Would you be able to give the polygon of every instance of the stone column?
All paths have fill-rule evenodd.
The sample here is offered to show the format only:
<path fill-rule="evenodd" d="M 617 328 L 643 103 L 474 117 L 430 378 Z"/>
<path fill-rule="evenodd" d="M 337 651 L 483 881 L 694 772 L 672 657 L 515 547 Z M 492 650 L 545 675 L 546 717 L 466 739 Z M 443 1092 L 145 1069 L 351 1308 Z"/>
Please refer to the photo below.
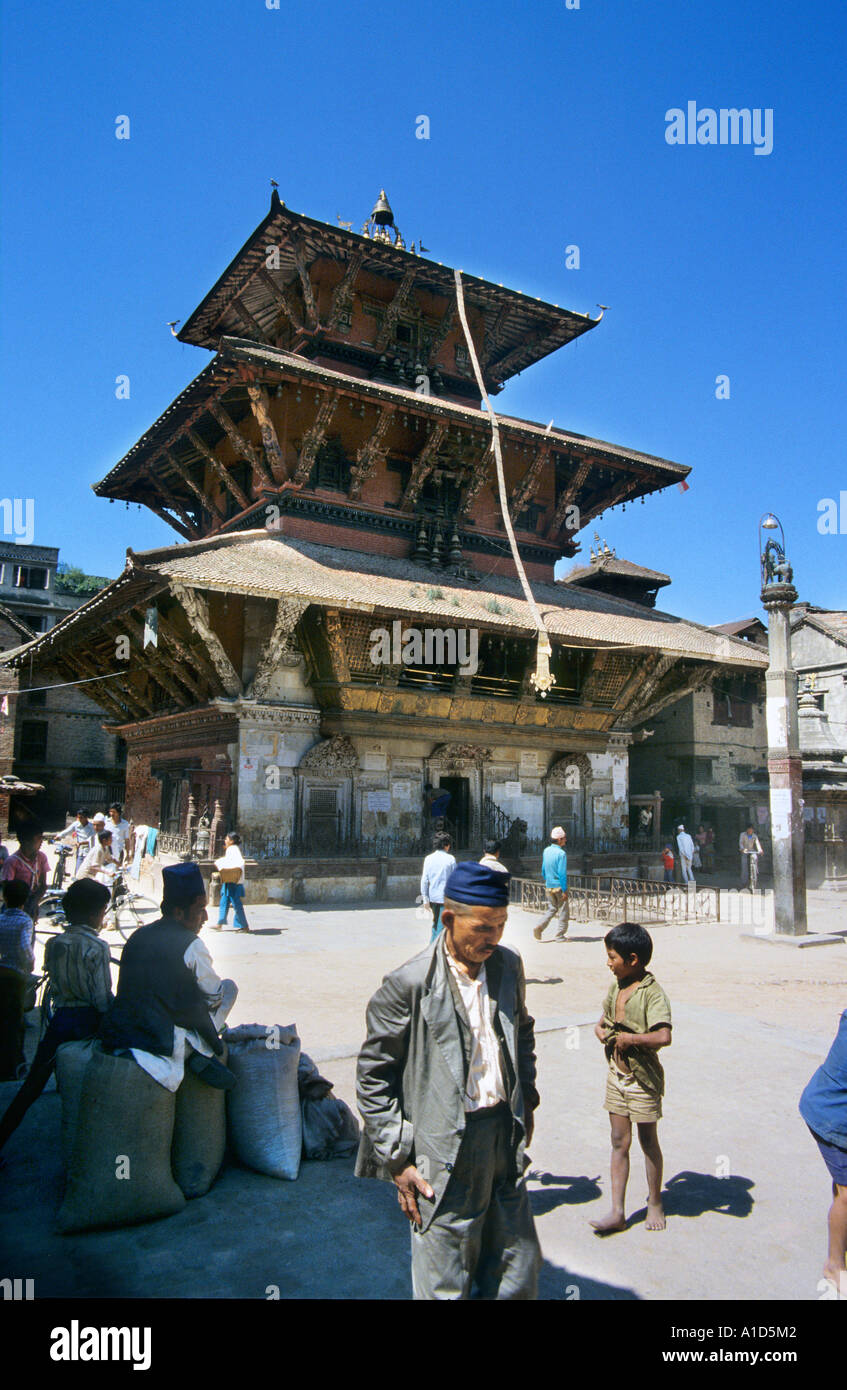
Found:
<path fill-rule="evenodd" d="M 768 647 L 769 665 L 766 675 L 766 712 L 774 891 L 775 934 L 802 936 L 807 934 L 806 892 L 802 798 L 802 764 L 799 748 L 797 709 L 797 676 L 792 666 L 791 651 L 790 610 L 798 596 L 792 583 L 782 582 L 765 583 L 760 598 L 769 615 Z"/>

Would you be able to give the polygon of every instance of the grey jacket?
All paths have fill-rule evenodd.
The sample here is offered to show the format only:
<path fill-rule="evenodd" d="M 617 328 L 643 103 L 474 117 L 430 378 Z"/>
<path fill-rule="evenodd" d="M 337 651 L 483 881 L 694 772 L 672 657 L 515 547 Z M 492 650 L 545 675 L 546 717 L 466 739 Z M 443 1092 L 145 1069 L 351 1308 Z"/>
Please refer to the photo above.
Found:
<path fill-rule="evenodd" d="M 471 1047 L 471 1025 L 445 956 L 444 933 L 433 944 L 386 977 L 367 1008 L 367 1037 L 359 1056 L 357 1072 L 357 1098 L 364 1125 L 356 1167 L 356 1176 L 388 1179 L 413 1162 L 434 1190 L 434 1199 L 418 1201 L 424 1229 L 430 1224 L 447 1186 L 466 1128 L 464 1102 Z M 485 964 L 495 1030 L 500 1038 L 504 1080 L 513 1117 L 512 1140 L 517 1172 L 522 1174 L 529 1161 L 525 1154 L 525 1115 L 537 1107 L 534 1021 L 526 1011 L 524 968 L 519 954 L 499 946 Z"/>

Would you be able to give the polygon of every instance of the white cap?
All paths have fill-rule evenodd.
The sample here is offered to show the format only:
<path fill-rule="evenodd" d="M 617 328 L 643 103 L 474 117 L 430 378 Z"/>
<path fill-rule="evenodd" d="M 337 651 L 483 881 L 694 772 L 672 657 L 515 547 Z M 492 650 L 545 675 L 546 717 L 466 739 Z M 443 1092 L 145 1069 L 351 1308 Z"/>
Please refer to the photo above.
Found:
<path fill-rule="evenodd" d="M 551 840 L 555 840 L 565 838 L 566 834 L 565 830 L 561 826 L 556 826 L 551 830 L 550 835 Z"/>
<path fill-rule="evenodd" d="M 105 822 L 105 817 L 103 813 L 99 812 L 94 814 L 92 818 L 92 822 Z"/>

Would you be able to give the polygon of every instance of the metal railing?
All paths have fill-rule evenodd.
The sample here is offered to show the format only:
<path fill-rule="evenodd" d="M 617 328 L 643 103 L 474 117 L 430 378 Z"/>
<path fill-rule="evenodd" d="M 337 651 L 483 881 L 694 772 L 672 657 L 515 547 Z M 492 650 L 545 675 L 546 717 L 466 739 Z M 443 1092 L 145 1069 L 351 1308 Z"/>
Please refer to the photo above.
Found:
<path fill-rule="evenodd" d="M 171 831 L 159 831 L 156 848 L 157 854 L 190 854 L 192 850 L 192 839 L 189 834 Z"/>
<path fill-rule="evenodd" d="M 242 837 L 241 848 L 245 858 L 259 861 L 290 858 L 321 859 L 347 858 L 353 860 L 359 859 L 421 857 L 432 849 L 431 843 L 425 843 L 420 835 L 397 833 L 355 839 L 349 836 L 342 836 L 331 841 L 324 839 L 317 843 L 304 836 L 245 833 Z"/>
<path fill-rule="evenodd" d="M 695 884 L 683 885 L 605 875 L 592 876 L 570 875 L 568 881 L 569 920 L 584 921 L 689 922 L 720 922 L 720 893 L 715 887 L 697 888 Z M 510 888 L 511 902 L 527 910 L 540 912 L 549 910 L 544 884 L 534 880 L 512 878 Z"/>

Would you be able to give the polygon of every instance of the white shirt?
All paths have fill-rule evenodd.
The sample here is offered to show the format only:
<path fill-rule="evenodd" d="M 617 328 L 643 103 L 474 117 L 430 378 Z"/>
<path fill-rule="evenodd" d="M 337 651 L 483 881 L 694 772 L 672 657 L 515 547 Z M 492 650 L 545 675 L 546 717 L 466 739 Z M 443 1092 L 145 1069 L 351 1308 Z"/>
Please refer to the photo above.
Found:
<path fill-rule="evenodd" d="M 681 831 L 677 836 L 677 843 L 679 851 L 681 857 L 692 860 L 694 852 L 694 843 L 692 837 L 686 831 Z"/>
<path fill-rule="evenodd" d="M 505 865 L 498 860 L 495 856 L 486 854 L 485 853 L 479 862 L 484 865 L 490 868 L 501 872 L 508 873 L 509 871 Z"/>
<path fill-rule="evenodd" d="M 461 971 L 445 946 L 446 958 L 458 986 L 470 1022 L 472 1034 L 472 1048 L 464 1104 L 465 1112 L 491 1107 L 507 1099 L 502 1073 L 502 1065 L 499 1041 L 492 1022 L 492 1005 L 487 988 L 486 971 L 484 963 L 474 980 Z"/>
<path fill-rule="evenodd" d="M 162 1086 L 172 1092 L 176 1092 L 183 1079 L 186 1056 L 186 1045 L 210 1059 L 214 1054 L 208 1043 L 195 1032 L 174 1024 L 174 1048 L 171 1056 L 163 1056 L 135 1048 L 129 1050 L 140 1067 Z M 207 946 L 196 936 L 183 955 L 184 962 L 192 971 L 200 988 L 206 996 L 207 1007 L 217 1027 L 222 1026 L 223 1019 L 218 1020 L 215 1016 L 223 1001 L 222 982 L 214 971 L 212 958 Z"/>
<path fill-rule="evenodd" d="M 215 861 L 217 870 L 239 868 L 240 876 L 234 883 L 243 885 L 245 876 L 244 870 L 245 866 L 245 861 L 239 846 L 235 845 L 226 846 L 225 854 Z"/>
<path fill-rule="evenodd" d="M 87 878 L 94 878 L 102 882 L 99 876 L 108 864 L 112 863 L 112 851 L 96 839 L 92 847 L 88 851 L 79 867 L 76 877 L 80 879 Z"/>
<path fill-rule="evenodd" d="M 56 839 L 63 841 L 73 837 L 78 848 L 90 847 L 94 839 L 96 831 L 90 820 L 84 825 L 77 819 Z"/>
<path fill-rule="evenodd" d="M 456 860 L 453 855 L 443 850 L 435 850 L 424 859 L 421 881 L 421 895 L 428 902 L 439 904 L 444 901 L 446 883 L 452 871 L 456 866 Z"/>
<path fill-rule="evenodd" d="M 130 830 L 130 823 L 122 818 L 116 825 L 110 817 L 106 822 L 105 829 L 111 831 L 112 835 L 112 852 L 116 860 L 120 858 L 124 849 Z"/>

